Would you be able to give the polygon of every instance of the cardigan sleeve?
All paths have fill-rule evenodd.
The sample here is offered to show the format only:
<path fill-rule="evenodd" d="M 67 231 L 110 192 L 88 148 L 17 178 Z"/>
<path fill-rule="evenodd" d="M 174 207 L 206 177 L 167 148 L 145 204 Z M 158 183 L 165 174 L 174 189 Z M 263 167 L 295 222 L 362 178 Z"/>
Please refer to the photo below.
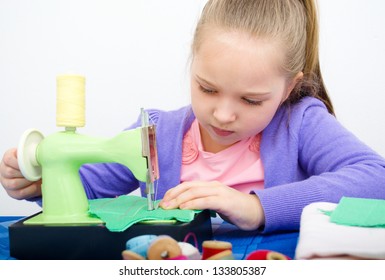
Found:
<path fill-rule="evenodd" d="M 313 202 L 331 202 L 338 203 L 342 196 L 385 199 L 385 160 L 346 129 L 331 115 L 327 111 L 325 107 L 318 102 L 306 101 L 291 111 L 289 119 L 284 117 L 288 112 L 280 114 L 281 119 L 266 131 L 266 135 L 274 138 L 271 145 L 266 145 L 269 141 L 265 139 L 265 152 L 265 190 L 255 191 L 261 201 L 265 214 L 266 221 L 264 231 L 268 232 L 280 230 L 298 230 L 300 225 L 300 217 L 304 207 Z"/>
<path fill-rule="evenodd" d="M 127 194 L 135 190 L 139 187 L 139 182 L 127 167 L 118 163 L 99 163 L 95 164 L 85 164 L 80 168 L 79 173 L 81 180 L 88 198 L 93 199 L 98 198 L 115 197 L 120 195 Z M 134 128 L 140 126 L 140 121 L 139 119 L 133 124 L 126 129 Z"/>

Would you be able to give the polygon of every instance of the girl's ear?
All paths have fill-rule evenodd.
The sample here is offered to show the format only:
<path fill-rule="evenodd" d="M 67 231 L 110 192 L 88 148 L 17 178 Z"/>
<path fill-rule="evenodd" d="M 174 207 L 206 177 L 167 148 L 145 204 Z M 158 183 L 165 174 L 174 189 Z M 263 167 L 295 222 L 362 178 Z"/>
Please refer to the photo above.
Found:
<path fill-rule="evenodd" d="M 303 77 L 303 72 L 301 71 L 302 72 L 298 72 L 294 78 L 290 81 L 287 87 L 287 90 L 284 96 L 282 103 L 288 99 L 291 93 L 297 84 Z"/>

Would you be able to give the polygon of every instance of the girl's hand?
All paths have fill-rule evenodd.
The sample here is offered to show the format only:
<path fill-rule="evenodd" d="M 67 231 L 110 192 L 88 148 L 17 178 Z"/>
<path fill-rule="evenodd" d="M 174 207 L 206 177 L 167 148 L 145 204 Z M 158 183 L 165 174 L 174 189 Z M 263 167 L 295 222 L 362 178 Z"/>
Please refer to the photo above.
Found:
<path fill-rule="evenodd" d="M 167 191 L 164 197 L 160 203 L 160 206 L 165 209 L 174 209 L 179 207 L 181 209 L 198 209 L 196 210 L 210 209 L 215 211 L 224 219 L 234 224 L 243 230 L 254 230 L 264 225 L 264 213 L 258 197 L 252 194 L 246 194 L 238 191 L 217 181 L 208 182 L 194 181 L 189 182 L 185 182 Z"/>
<path fill-rule="evenodd" d="M 2 160 L 0 164 L 0 183 L 5 189 L 9 196 L 19 200 L 23 199 L 27 199 L 39 196 L 41 196 L 41 180 L 34 182 L 29 181 L 23 177 L 18 164 L 17 157 L 17 152 L 16 148 L 12 148 L 5 153 Z"/>

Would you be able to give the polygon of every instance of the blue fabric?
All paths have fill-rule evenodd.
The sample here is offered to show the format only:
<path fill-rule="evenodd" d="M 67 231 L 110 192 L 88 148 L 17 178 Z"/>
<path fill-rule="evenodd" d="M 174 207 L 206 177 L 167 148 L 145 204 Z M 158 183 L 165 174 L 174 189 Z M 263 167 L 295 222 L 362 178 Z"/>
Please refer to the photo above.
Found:
<path fill-rule="evenodd" d="M 10 256 L 9 235 L 8 229 L 9 225 L 10 225 L 19 220 L 22 217 L 0 217 L 0 260 L 10 260 L 15 259 Z"/>
<path fill-rule="evenodd" d="M 223 241 L 227 241 L 231 243 L 234 257 L 238 260 L 246 259 L 249 254 L 258 250 L 266 250 L 275 251 L 287 256 L 292 259 L 294 259 L 296 246 L 298 241 L 299 233 L 298 231 L 286 232 L 282 232 L 271 234 L 263 234 L 253 231 L 244 231 L 240 230 L 234 225 L 225 222 L 220 225 L 218 229 L 214 231 L 214 236 L 215 240 Z"/>

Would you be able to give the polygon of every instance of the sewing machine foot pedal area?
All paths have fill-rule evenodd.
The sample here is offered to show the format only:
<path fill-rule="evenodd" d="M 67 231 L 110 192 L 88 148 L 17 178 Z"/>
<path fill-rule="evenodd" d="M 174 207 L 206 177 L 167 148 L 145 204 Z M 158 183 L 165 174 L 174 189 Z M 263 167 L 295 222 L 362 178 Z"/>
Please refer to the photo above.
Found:
<path fill-rule="evenodd" d="M 10 255 L 17 259 L 40 260 L 47 260 L 51 259 L 60 260 L 117 260 L 122 259 L 122 251 L 125 250 L 127 240 L 140 235 L 150 234 L 159 235 L 167 235 L 178 241 L 183 241 L 187 235 L 193 233 L 196 237 L 198 246 L 202 245 L 203 241 L 213 239 L 212 231 L 210 211 L 206 210 L 197 214 L 191 222 L 184 223 L 180 222 L 173 223 L 138 223 L 121 232 L 112 232 L 107 229 L 104 224 L 61 224 L 37 225 L 25 224 L 24 222 L 36 215 L 28 217 L 17 222 L 9 226 Z"/>

